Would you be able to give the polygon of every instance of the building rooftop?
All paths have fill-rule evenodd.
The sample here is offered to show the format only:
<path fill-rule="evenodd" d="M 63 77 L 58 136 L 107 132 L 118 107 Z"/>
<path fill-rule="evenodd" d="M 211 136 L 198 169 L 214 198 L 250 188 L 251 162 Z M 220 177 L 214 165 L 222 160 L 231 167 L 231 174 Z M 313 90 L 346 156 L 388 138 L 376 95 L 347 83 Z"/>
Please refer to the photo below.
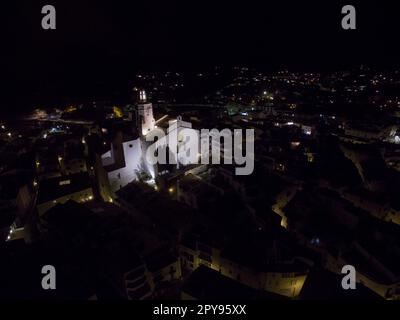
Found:
<path fill-rule="evenodd" d="M 344 290 L 341 286 L 342 275 L 338 275 L 330 272 L 329 271 L 313 269 L 308 275 L 300 294 L 300 300 L 372 300 L 382 300 L 382 298 L 371 290 L 360 284 L 357 284 L 357 290 Z"/>
<path fill-rule="evenodd" d="M 194 211 L 183 204 L 171 199 L 162 193 L 156 191 L 151 187 L 143 183 L 133 182 L 117 191 L 118 198 L 135 210 L 149 219 L 157 226 L 171 231 L 175 233 L 184 228 L 194 223 L 195 213 Z"/>
<path fill-rule="evenodd" d="M 40 204 L 59 198 L 87 189 L 91 188 L 91 184 L 90 179 L 88 173 L 78 173 L 76 174 L 47 179 L 40 182 L 37 203 Z"/>
<path fill-rule="evenodd" d="M 253 236 L 245 235 L 239 235 L 228 244 L 221 252 L 221 257 L 228 259 L 241 265 L 250 267 L 256 270 L 264 272 L 282 272 L 307 273 L 307 266 L 294 258 L 298 256 L 295 246 L 290 243 L 289 239 L 284 239 L 285 236 L 279 229 L 275 228 L 275 233 L 271 230 L 265 232 L 263 231 L 254 233 Z"/>
<path fill-rule="evenodd" d="M 236 299 L 253 300 L 259 299 L 268 300 L 285 300 L 286 298 L 277 294 L 270 293 L 253 289 L 234 280 L 222 275 L 218 272 L 204 266 L 201 266 L 196 269 L 186 281 L 183 286 L 182 291 L 199 300 L 238 300 Z"/>
<path fill-rule="evenodd" d="M 0 175 L 0 199 L 14 199 L 17 197 L 20 187 L 24 185 L 33 181 L 33 172 L 28 170 L 20 170 L 15 169 L 15 170 L 6 171 Z"/>
<path fill-rule="evenodd" d="M 93 212 L 84 206 L 74 201 L 70 200 L 63 204 L 58 204 L 47 211 L 43 214 L 42 218 L 47 224 L 57 228 L 68 234 L 81 232 L 86 227 L 93 216 Z"/>
<path fill-rule="evenodd" d="M 164 250 L 156 250 L 156 251 L 150 254 L 149 254 L 144 258 L 146 262 L 147 267 L 151 272 L 155 272 L 164 268 L 173 263 L 178 261 L 178 259 L 176 256 L 169 252 L 165 252 Z"/>

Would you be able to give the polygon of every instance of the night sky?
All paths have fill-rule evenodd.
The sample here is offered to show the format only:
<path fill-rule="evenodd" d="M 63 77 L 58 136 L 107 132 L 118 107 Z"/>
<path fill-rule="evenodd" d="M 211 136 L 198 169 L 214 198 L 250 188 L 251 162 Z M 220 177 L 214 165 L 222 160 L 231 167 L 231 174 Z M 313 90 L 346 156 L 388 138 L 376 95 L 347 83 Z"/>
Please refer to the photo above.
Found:
<path fill-rule="evenodd" d="M 2 112 L 9 109 L 20 110 L 45 101 L 47 96 L 86 96 L 114 90 L 124 90 L 137 69 L 199 69 L 204 66 L 245 64 L 268 70 L 283 67 L 304 70 L 335 69 L 363 63 L 373 66 L 388 67 L 398 66 L 399 57 L 400 11 L 388 1 L 291 1 L 286 0 L 274 1 L 174 1 L 89 1 L 85 0 L 55 1 L 16 0 L 11 4 L 2 4 L 2 32 L 2 74 L 10 88 L 4 91 Z M 358 31 L 344 31 L 341 27 L 341 7 L 347 4 L 356 5 Z M 41 7 L 46 4 L 55 5 L 57 12 L 57 30 L 41 30 Z"/>

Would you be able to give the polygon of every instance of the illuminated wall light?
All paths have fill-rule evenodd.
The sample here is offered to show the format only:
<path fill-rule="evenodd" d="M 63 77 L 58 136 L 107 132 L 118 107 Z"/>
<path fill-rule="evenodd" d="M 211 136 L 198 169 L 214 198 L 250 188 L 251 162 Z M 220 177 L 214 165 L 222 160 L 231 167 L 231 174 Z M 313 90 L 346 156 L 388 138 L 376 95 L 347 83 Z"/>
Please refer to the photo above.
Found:
<path fill-rule="evenodd" d="M 140 91 L 140 95 L 139 93 L 140 97 L 141 102 L 142 101 L 146 101 L 146 92 L 144 91 Z"/>
<path fill-rule="evenodd" d="M 169 193 L 173 193 L 174 191 L 174 189 L 175 188 L 171 187 L 168 189 Z"/>
<path fill-rule="evenodd" d="M 12 135 L 11 131 L 10 133 L 9 131 L 7 134 L 8 137 L 11 137 Z"/>

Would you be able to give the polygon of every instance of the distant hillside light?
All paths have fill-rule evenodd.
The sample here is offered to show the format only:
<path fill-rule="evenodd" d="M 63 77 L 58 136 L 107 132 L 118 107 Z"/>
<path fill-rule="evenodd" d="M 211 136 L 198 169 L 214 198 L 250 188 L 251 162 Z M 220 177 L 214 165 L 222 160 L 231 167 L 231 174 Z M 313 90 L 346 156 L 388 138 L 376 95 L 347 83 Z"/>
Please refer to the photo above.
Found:
<path fill-rule="evenodd" d="M 76 107 L 71 105 L 72 106 L 68 106 L 65 110 L 65 112 L 70 113 L 71 113 L 77 110 L 77 108 Z"/>
<path fill-rule="evenodd" d="M 123 117 L 123 113 L 121 109 L 119 107 L 115 106 L 113 106 L 113 111 L 114 117 L 118 118 L 122 118 Z"/>
<path fill-rule="evenodd" d="M 71 180 L 63 180 L 65 181 L 60 181 L 59 184 L 60 186 L 69 185 L 71 184 Z"/>

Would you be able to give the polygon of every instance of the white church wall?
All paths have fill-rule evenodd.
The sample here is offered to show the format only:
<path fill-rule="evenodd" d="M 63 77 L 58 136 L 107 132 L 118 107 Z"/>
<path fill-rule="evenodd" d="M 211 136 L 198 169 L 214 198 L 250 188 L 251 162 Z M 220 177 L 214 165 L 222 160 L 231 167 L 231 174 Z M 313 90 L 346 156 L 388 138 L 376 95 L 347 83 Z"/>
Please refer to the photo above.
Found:
<path fill-rule="evenodd" d="M 136 170 L 139 170 L 142 162 L 142 158 L 141 147 L 140 139 L 129 141 L 123 143 L 123 148 L 125 160 L 125 167 L 109 172 L 108 176 L 112 192 L 115 192 L 121 188 L 125 186 L 131 182 L 137 179 Z"/>
<path fill-rule="evenodd" d="M 141 122 L 142 134 L 143 136 L 155 128 L 155 120 L 153 116 L 153 112 L 152 105 L 151 103 L 145 103 L 147 104 L 143 104 L 139 105 L 139 114 Z"/>

